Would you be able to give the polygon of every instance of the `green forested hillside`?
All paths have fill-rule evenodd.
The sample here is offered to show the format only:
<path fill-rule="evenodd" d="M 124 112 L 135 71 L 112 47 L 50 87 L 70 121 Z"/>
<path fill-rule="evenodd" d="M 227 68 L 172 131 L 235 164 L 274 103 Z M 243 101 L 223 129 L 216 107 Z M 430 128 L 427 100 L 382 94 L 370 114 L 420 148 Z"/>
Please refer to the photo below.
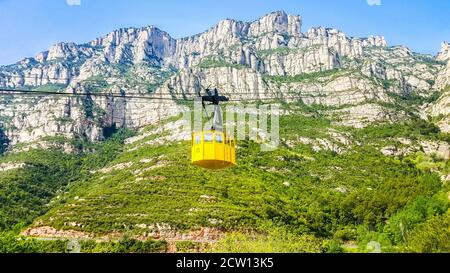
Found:
<path fill-rule="evenodd" d="M 381 147 L 394 143 L 396 138 L 407 138 L 414 142 L 427 139 L 448 141 L 448 136 L 442 134 L 426 121 L 416 120 L 395 124 L 380 124 L 361 129 L 350 129 L 335 125 L 318 111 L 310 107 L 301 107 L 280 119 L 282 145 L 274 152 L 262 152 L 258 143 L 250 141 L 238 141 L 238 166 L 224 171 L 207 171 L 190 165 L 190 142 L 171 142 L 164 144 L 144 144 L 148 140 L 153 140 L 164 134 L 150 135 L 134 143 L 124 144 L 123 140 L 133 134 L 122 130 L 103 143 L 93 144 L 79 140 L 71 141 L 79 151 L 68 155 L 55 148 L 47 151 L 37 150 L 4 155 L 0 162 L 25 162 L 25 168 L 1 172 L 0 183 L 1 227 L 3 231 L 1 239 L 3 252 L 65 251 L 63 241 L 42 241 L 20 238 L 18 233 L 28 228 L 49 226 L 59 230 L 79 231 L 100 238 L 108 235 L 111 241 L 97 242 L 90 240 L 81 242 L 83 252 L 131 252 L 168 251 L 167 238 L 155 241 L 147 236 L 154 226 L 170 227 L 172 231 L 183 234 L 208 227 L 221 235 L 218 241 L 200 240 L 175 240 L 176 251 L 309 252 L 366 252 L 369 241 L 379 241 L 383 251 L 432 252 L 449 251 L 450 242 L 448 185 L 443 184 L 438 173 L 449 173 L 449 162 L 417 152 L 403 156 L 384 156 L 380 151 Z M 302 138 L 320 138 L 328 140 L 333 149 L 315 149 L 313 144 L 305 144 Z M 65 142 L 62 138 L 53 142 Z"/>

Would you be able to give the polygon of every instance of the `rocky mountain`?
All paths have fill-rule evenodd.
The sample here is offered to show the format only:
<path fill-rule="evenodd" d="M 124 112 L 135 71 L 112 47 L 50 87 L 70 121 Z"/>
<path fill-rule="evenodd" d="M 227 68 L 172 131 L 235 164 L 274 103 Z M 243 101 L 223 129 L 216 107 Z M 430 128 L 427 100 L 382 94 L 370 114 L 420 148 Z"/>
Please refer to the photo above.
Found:
<path fill-rule="evenodd" d="M 0 87 L 45 90 L 56 90 L 67 93 L 112 92 L 127 94 L 147 94 L 174 97 L 186 96 L 191 97 L 205 86 L 214 86 L 236 99 L 253 99 L 275 97 L 291 101 L 300 101 L 308 105 L 319 104 L 328 106 L 334 115 L 343 115 L 343 124 L 362 127 L 368 122 L 401 119 L 403 113 L 394 112 L 384 105 L 395 103 L 392 94 L 403 96 L 417 95 L 425 98 L 448 85 L 448 44 L 443 44 L 443 50 L 436 58 L 411 52 L 408 48 L 399 46 L 388 47 L 384 37 L 355 38 L 347 36 L 339 30 L 319 27 L 302 32 L 302 18 L 281 11 L 269 14 L 253 22 L 243 22 L 227 19 L 201 34 L 174 40 L 169 34 L 154 27 L 119 29 L 85 44 L 59 43 L 33 58 L 25 58 L 16 64 L 0 67 Z M 112 126 L 138 128 L 164 117 L 183 111 L 176 103 L 165 101 L 154 101 L 147 103 L 109 98 L 86 97 L 82 98 L 20 98 L 3 96 L 0 111 L 4 133 L 11 144 L 32 142 L 46 136 L 66 136 L 83 135 L 92 140 L 103 139 L 103 130 Z M 445 114 L 446 108 L 439 103 L 429 107 L 431 115 Z M 86 111 L 87 105 L 94 105 L 94 111 Z M 444 130 L 448 129 L 446 124 L 439 124 Z"/>
<path fill-rule="evenodd" d="M 416 53 L 403 46 L 389 46 L 382 36 L 363 38 L 349 37 L 339 30 L 320 27 L 302 30 L 302 18 L 281 11 L 269 14 L 253 22 L 243 22 L 227 19 L 199 35 L 177 39 L 154 27 L 120 29 L 84 44 L 60 43 L 32 58 L 26 58 L 13 65 L 0 67 L 0 89 L 52 92 L 56 94 L 11 95 L 7 90 L 0 93 L 0 232 L 0 252 L 66 252 L 64 239 L 80 243 L 81 252 L 215 252 L 369 252 L 368 243 L 379 242 L 384 252 L 448 252 L 450 213 L 449 191 L 450 171 L 450 46 L 445 42 L 437 57 Z M 240 140 L 237 145 L 238 165 L 233 168 L 211 172 L 190 165 L 190 132 L 186 132 L 181 114 L 191 105 L 183 99 L 191 99 L 207 87 L 217 87 L 221 93 L 244 102 L 278 102 L 280 106 L 280 146 L 274 151 L 266 152 L 254 141 Z"/>
<path fill-rule="evenodd" d="M 442 131 L 446 132 L 450 132 L 450 45 L 446 42 L 444 42 L 440 51 L 435 60 L 446 63 L 446 66 L 439 70 L 436 78 L 436 82 L 434 86 L 435 90 L 441 90 L 442 92 L 441 96 L 434 102 L 430 104 L 424 106 L 425 111 L 423 111 L 424 115 L 431 116 L 436 124 L 440 127 Z"/>

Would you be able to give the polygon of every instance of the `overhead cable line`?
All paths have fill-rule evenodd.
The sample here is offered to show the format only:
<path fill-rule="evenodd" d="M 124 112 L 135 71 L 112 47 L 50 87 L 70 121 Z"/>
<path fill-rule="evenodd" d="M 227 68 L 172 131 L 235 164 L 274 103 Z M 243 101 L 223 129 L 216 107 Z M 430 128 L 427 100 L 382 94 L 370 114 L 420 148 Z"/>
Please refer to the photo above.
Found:
<path fill-rule="evenodd" d="M 115 77 L 107 76 L 107 78 L 103 79 L 99 78 L 97 79 L 93 78 L 95 79 L 90 78 L 84 79 L 77 78 L 78 76 L 71 77 L 67 78 L 61 77 L 51 77 L 36 75 L 7 75 L 3 74 L 2 76 L 0 73 L 0 80 L 6 81 L 4 80 L 10 78 L 24 79 L 28 79 L 42 82 L 43 81 L 62 81 L 79 83 L 82 82 L 95 82 L 118 83 L 127 83 L 124 77 Z M 148 85 L 153 83 L 149 82 L 147 83 L 131 83 L 134 85 Z M 69 84 L 67 83 L 49 82 L 45 84 Z M 115 79 L 112 82 L 111 79 Z M 142 78 L 140 79 L 144 79 L 146 78 Z"/>
<path fill-rule="evenodd" d="M 85 92 L 75 93 L 71 93 L 52 91 L 29 90 L 19 89 L 10 89 L 0 88 L 0 95 L 32 95 L 55 96 L 65 96 L 69 97 L 80 96 L 108 97 L 120 98 L 141 99 L 149 99 L 170 100 L 174 101 L 179 100 L 187 100 L 185 99 L 180 99 L 168 97 L 145 96 L 139 95 L 127 95 L 119 93 L 111 93 L 113 92 L 105 93 L 106 92 L 100 93 L 93 93 Z"/>
<path fill-rule="evenodd" d="M 27 78 L 32 79 L 38 81 L 71 81 L 68 83 L 49 82 L 45 84 L 37 85 L 34 87 L 44 86 L 48 84 L 59 84 L 66 85 L 66 87 L 69 87 L 70 82 L 77 83 L 83 83 L 87 82 L 94 83 L 100 83 L 105 82 L 109 84 L 118 84 L 136 86 L 147 86 L 151 85 L 158 84 L 153 82 L 141 83 L 132 83 L 124 81 L 122 77 L 112 77 L 108 76 L 108 79 L 114 79 L 117 81 L 113 81 L 104 79 L 88 79 L 66 78 L 54 78 L 46 77 L 40 78 L 36 76 L 25 76 L 21 77 L 17 75 L 4 75 L 3 77 L 6 78 L 10 77 L 17 78 Z M 199 89 L 197 88 L 205 89 L 200 85 L 181 85 L 180 87 L 185 88 Z M 222 91 L 223 94 L 239 94 L 250 95 L 255 93 L 249 92 L 230 92 Z M 252 90 L 256 90 L 266 92 L 271 90 L 257 87 L 259 88 L 252 88 Z M 160 87 L 164 85 L 166 83 L 160 83 Z M 2 79 L 2 75 L 0 76 L 0 83 Z M 173 94 L 168 92 L 162 94 Z M 170 88 L 169 86 L 166 87 Z"/>
<path fill-rule="evenodd" d="M 71 93 L 52 91 L 30 90 L 20 89 L 16 89 L 0 88 L 0 95 L 9 96 L 22 95 L 27 96 L 31 95 L 44 96 L 50 96 L 73 97 L 87 96 L 96 97 L 114 98 L 137 99 L 159 100 L 176 101 L 194 101 L 195 97 L 191 98 L 182 98 L 162 96 L 157 95 L 165 95 L 158 93 L 152 93 L 153 96 L 145 95 L 124 95 L 126 94 L 108 92 L 108 93 L 103 92 L 97 93 L 82 92 L 78 93 Z M 249 101 L 276 100 L 297 99 L 295 98 L 271 97 L 264 97 L 260 98 L 231 99 L 229 101 Z M 175 93 L 170 95 L 176 95 Z M 258 95 L 257 93 L 252 95 Z M 196 94 L 191 94 L 194 96 Z"/>

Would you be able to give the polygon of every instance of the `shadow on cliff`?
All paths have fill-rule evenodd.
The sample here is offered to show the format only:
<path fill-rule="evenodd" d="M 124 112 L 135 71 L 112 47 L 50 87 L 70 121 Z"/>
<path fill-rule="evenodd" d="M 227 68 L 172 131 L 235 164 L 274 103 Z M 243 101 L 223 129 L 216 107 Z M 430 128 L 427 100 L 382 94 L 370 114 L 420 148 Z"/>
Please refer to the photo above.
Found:
<path fill-rule="evenodd" d="M 10 141 L 6 134 L 1 126 L 0 127 L 0 155 L 4 153 L 7 149 L 10 143 Z"/>
<path fill-rule="evenodd" d="M 102 128 L 103 132 L 102 131 L 104 139 L 107 139 L 113 136 L 118 130 L 118 129 L 116 125 L 117 124 L 113 124 L 109 126 L 106 126 Z"/>

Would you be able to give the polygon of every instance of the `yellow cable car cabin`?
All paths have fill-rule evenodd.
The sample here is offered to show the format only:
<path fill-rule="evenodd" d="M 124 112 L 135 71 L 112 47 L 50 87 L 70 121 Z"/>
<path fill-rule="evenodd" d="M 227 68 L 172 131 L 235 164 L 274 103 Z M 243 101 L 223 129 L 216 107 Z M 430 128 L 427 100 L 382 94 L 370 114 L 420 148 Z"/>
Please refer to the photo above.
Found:
<path fill-rule="evenodd" d="M 223 132 L 217 131 L 204 131 L 200 132 L 192 133 L 192 164 L 209 169 L 221 169 L 230 167 L 236 165 L 236 157 L 235 140 L 227 137 Z"/>
<path fill-rule="evenodd" d="M 230 100 L 227 97 L 219 96 L 216 88 L 213 95 L 209 89 L 205 91 L 209 94 L 200 98 L 204 109 L 206 110 L 204 102 L 211 102 L 214 106 L 213 120 L 211 130 L 195 132 L 192 135 L 192 164 L 198 166 L 209 169 L 224 169 L 236 165 L 236 144 L 234 139 L 226 135 L 223 131 L 222 115 L 218 102 Z"/>

